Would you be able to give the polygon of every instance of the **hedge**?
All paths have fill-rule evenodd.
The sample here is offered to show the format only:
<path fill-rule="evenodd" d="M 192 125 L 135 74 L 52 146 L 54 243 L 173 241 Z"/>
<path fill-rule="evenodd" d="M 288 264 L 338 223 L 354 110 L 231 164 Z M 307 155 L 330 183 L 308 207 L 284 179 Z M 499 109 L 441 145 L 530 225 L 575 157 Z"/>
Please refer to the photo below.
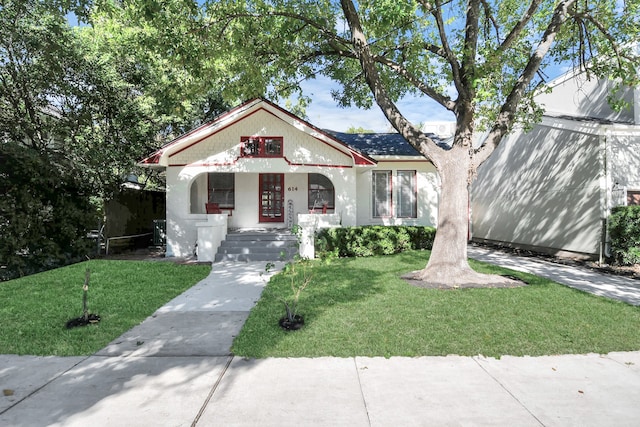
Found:
<path fill-rule="evenodd" d="M 612 253 L 612 257 L 615 262 L 622 265 L 627 265 L 640 264 L 640 206 L 620 206 L 612 209 L 612 213 L 609 222 L 609 230 L 611 241 Z"/>
<path fill-rule="evenodd" d="M 322 229 L 317 233 L 315 241 L 315 249 L 320 257 L 332 256 L 345 257 L 357 257 L 394 254 L 411 249 L 431 249 L 436 231 L 434 227 L 420 226 L 357 226 L 353 227 L 345 227 Z"/>

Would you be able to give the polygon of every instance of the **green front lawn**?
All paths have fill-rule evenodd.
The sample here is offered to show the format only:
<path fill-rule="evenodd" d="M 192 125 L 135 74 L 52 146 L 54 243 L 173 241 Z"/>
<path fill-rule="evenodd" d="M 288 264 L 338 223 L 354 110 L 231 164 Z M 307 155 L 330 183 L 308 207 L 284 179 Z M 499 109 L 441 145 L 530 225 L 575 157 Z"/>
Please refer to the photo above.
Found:
<path fill-rule="evenodd" d="M 59 356 L 86 355 L 94 353 L 153 313 L 157 309 L 208 275 L 211 270 L 210 265 L 179 265 L 168 262 L 93 260 L 6 282 L 0 282 L 0 354 L 54 355 Z M 65 325 L 68 320 L 82 315 L 82 289 L 87 267 L 91 270 L 88 294 L 88 311 L 102 316 L 98 324 L 66 330 Z"/>
<path fill-rule="evenodd" d="M 379 257 L 340 259 L 326 265 L 314 260 L 312 264 L 312 281 L 300 298 L 299 311 L 306 319 L 302 330 L 288 332 L 281 330 L 276 322 L 284 314 L 283 304 L 276 298 L 291 295 L 289 280 L 282 273 L 272 279 L 235 342 L 232 349 L 235 354 L 248 357 L 380 356 L 473 355 L 499 356 L 504 355 L 543 355 L 640 350 L 640 308 L 583 293 L 542 278 L 473 262 L 476 270 L 516 276 L 527 282 L 528 286 L 509 289 L 480 289 L 434 290 L 413 287 L 399 278 L 404 273 L 423 268 L 429 252 L 406 252 L 398 255 Z"/>
<path fill-rule="evenodd" d="M 335 260 L 330 265 L 315 261 L 311 263 L 312 282 L 302 293 L 299 312 L 305 315 L 306 324 L 301 331 L 283 332 L 276 323 L 285 311 L 276 297 L 290 295 L 289 279 L 281 273 L 272 279 L 233 345 L 234 354 L 248 357 L 365 356 L 476 355 L 535 355 L 640 350 L 640 308 L 583 293 L 537 277 L 476 263 L 474 267 L 483 271 L 515 275 L 528 282 L 529 286 L 510 289 L 433 290 L 416 288 L 398 278 L 401 274 L 424 267 L 429 252 L 408 252 L 392 256 Z M 0 354 L 58 355 L 63 356 L 92 354 L 143 320 L 161 306 L 205 277 L 210 271 L 209 265 L 178 265 L 166 262 L 122 261 L 94 260 L 7 282 L 0 283 Z M 89 311 L 103 317 L 99 324 L 67 330 L 65 322 L 82 314 L 82 286 L 86 267 L 92 270 L 88 298 Z"/>

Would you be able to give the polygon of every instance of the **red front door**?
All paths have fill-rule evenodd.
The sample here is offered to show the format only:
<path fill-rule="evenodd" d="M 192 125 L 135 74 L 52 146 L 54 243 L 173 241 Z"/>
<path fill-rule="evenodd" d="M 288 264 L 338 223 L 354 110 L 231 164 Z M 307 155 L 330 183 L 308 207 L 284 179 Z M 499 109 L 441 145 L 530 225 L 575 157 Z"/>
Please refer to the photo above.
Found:
<path fill-rule="evenodd" d="M 284 174 L 259 174 L 259 182 L 260 205 L 259 207 L 260 215 L 259 222 L 284 222 Z"/>

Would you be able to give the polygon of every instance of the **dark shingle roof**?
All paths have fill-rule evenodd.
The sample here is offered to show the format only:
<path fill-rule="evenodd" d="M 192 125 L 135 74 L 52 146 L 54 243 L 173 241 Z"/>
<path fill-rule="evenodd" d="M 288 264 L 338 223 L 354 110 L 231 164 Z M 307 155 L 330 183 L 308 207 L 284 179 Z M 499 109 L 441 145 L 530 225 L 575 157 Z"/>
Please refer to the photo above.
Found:
<path fill-rule="evenodd" d="M 332 131 L 325 131 L 355 149 L 360 151 L 370 156 L 383 155 L 414 156 L 422 156 L 419 152 L 412 147 L 400 134 L 395 133 L 354 134 Z M 443 141 L 435 135 L 429 134 L 427 135 L 440 145 Z"/>

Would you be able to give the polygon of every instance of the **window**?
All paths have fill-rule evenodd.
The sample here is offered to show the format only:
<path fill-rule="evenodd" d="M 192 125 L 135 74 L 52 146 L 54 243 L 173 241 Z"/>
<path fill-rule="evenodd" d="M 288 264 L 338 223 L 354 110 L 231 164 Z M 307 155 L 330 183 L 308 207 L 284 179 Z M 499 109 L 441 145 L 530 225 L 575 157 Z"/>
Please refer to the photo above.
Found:
<path fill-rule="evenodd" d="M 220 208 L 233 209 L 235 205 L 235 175 L 232 173 L 208 173 L 208 203 L 216 203 Z"/>
<path fill-rule="evenodd" d="M 308 210 L 321 209 L 326 204 L 328 209 L 335 209 L 335 196 L 334 187 L 331 181 L 324 175 L 312 173 L 308 175 L 309 186 L 308 184 Z"/>
<path fill-rule="evenodd" d="M 397 173 L 397 182 L 398 190 L 397 195 L 396 216 L 400 218 L 417 218 L 417 196 L 416 171 L 403 171 L 399 170 Z"/>
<path fill-rule="evenodd" d="M 627 205 L 640 205 L 640 190 L 627 190 Z"/>
<path fill-rule="evenodd" d="M 244 157 L 283 157 L 283 137 L 241 137 L 241 155 Z"/>
<path fill-rule="evenodd" d="M 372 171 L 372 217 L 390 217 L 392 212 L 391 205 L 391 171 Z"/>
<path fill-rule="evenodd" d="M 263 141 L 263 151 L 265 156 L 282 156 L 282 138 L 264 138 Z"/>

